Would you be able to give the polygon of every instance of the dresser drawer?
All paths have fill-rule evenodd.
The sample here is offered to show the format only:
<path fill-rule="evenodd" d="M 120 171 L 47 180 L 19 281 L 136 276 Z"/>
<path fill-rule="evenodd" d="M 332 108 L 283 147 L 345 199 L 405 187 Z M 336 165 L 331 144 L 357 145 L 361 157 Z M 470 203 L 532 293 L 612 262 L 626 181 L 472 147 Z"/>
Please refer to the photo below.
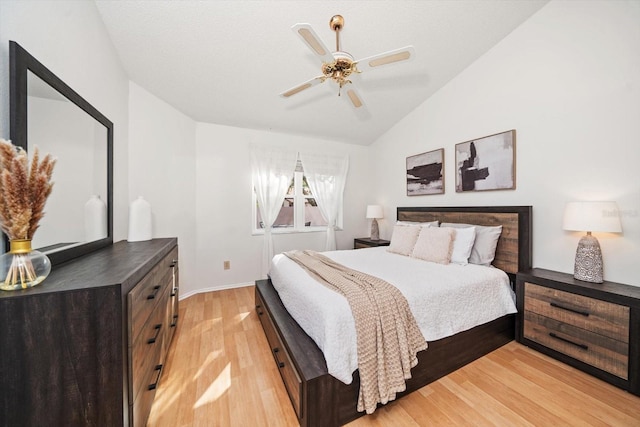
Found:
<path fill-rule="evenodd" d="M 545 346 L 624 379 L 628 379 L 628 361 L 629 347 L 628 343 L 616 340 L 551 318 L 540 315 L 530 311 L 524 311 L 524 337 L 528 339 L 539 343 Z"/>
<path fill-rule="evenodd" d="M 133 410 L 133 427 L 146 426 L 148 418 L 156 392 L 156 387 L 150 388 L 148 386 L 157 383 L 161 374 L 163 367 L 162 365 L 155 365 L 145 378 L 146 380 L 147 386 L 141 389 L 134 402 L 130 406 Z"/>
<path fill-rule="evenodd" d="M 158 296 L 159 302 L 158 309 L 153 311 L 133 345 L 130 349 L 130 363 L 131 381 L 130 398 L 132 402 L 136 400 L 141 393 L 151 384 L 156 380 L 150 381 L 156 366 L 162 363 L 164 359 L 163 355 L 165 348 L 164 340 L 165 336 L 165 332 L 169 325 L 167 324 L 166 309 L 159 309 L 166 306 L 169 298 L 170 289 L 165 286 L 163 294 Z"/>
<path fill-rule="evenodd" d="M 630 312 L 628 307 L 600 300 L 541 286 L 525 282 L 524 312 L 532 312 L 567 324 L 572 325 L 621 342 L 629 343 Z"/>
<path fill-rule="evenodd" d="M 292 403 L 295 411 L 299 419 L 302 418 L 301 395 L 301 380 L 295 368 L 287 351 L 283 345 L 272 321 L 268 313 L 264 308 L 264 304 L 258 291 L 256 289 L 256 310 L 258 314 L 275 360 Z"/>
<path fill-rule="evenodd" d="M 172 284 L 172 277 L 170 267 L 166 263 L 170 256 L 166 257 L 143 278 L 139 284 L 134 287 L 128 295 L 128 309 L 130 321 L 129 346 L 133 345 L 159 301 L 160 296 L 164 294 Z"/>

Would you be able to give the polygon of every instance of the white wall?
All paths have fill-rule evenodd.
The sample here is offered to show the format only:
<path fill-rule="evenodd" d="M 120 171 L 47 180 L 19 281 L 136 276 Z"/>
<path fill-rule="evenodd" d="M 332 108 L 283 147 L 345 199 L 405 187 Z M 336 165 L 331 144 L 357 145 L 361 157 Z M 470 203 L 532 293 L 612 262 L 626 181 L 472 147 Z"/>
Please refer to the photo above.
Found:
<path fill-rule="evenodd" d="M 9 39 L 18 43 L 114 123 L 114 241 L 126 238 L 128 192 L 128 161 L 127 156 L 128 134 L 128 80 L 94 3 L 90 1 L 25 1 L 1 0 L 0 5 L 0 90 L 0 136 L 9 140 Z"/>
<path fill-rule="evenodd" d="M 196 222 L 195 207 L 196 171 L 195 142 L 196 122 L 134 83 L 130 83 L 130 97 L 129 110 L 130 114 L 129 177 L 129 191 L 131 201 L 141 195 L 152 205 L 152 237 L 177 237 L 180 251 L 180 268 L 181 290 L 182 295 L 198 288 L 202 280 L 196 277 Z"/>
<path fill-rule="evenodd" d="M 344 231 L 336 231 L 338 249 L 353 248 L 353 237 L 369 236 L 365 218 L 366 204 L 373 202 L 366 196 L 374 191 L 370 185 L 373 174 L 370 167 L 369 148 L 331 141 L 202 123 L 198 123 L 196 137 L 196 172 L 197 271 L 198 289 L 216 289 L 250 283 L 260 277 L 263 236 L 252 236 L 252 191 L 250 161 L 250 144 L 271 144 L 294 149 L 305 149 L 315 152 L 344 153 L 349 155 L 350 164 L 344 199 Z M 294 249 L 305 249 L 324 250 L 326 232 L 274 235 L 274 253 Z M 231 262 L 231 270 L 223 270 L 223 263 L 226 259 Z"/>
<path fill-rule="evenodd" d="M 623 231 L 621 235 L 597 233 L 603 252 L 606 279 L 640 286 L 640 182 L 638 175 L 640 152 L 640 3 L 631 1 L 553 1 L 546 6 L 409 115 L 372 145 L 374 163 L 389 165 L 375 176 L 380 192 L 377 200 L 387 208 L 386 215 L 395 217 L 394 206 L 447 205 L 533 205 L 533 266 L 572 273 L 576 246 L 582 233 L 562 231 L 562 215 L 565 202 L 577 200 L 615 200 L 620 208 Z M 513 191 L 498 191 L 455 194 L 454 144 L 510 129 L 517 130 L 517 189 Z M 405 157 L 441 147 L 445 148 L 445 195 L 406 197 Z M 390 237 L 392 222 L 388 221 L 381 226 L 381 235 Z"/>

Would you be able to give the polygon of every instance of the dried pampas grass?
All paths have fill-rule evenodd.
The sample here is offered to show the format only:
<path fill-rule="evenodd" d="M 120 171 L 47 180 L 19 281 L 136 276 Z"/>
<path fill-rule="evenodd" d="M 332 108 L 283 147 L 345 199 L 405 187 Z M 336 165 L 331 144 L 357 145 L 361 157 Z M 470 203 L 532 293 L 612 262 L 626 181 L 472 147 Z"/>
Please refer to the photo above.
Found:
<path fill-rule="evenodd" d="M 37 147 L 35 147 L 30 165 L 27 154 L 22 148 L 14 146 L 10 142 L 0 139 L 0 228 L 6 233 L 10 240 L 26 239 L 31 240 L 36 231 L 43 216 L 45 203 L 53 188 L 51 180 L 56 159 L 47 154 L 41 161 Z"/>

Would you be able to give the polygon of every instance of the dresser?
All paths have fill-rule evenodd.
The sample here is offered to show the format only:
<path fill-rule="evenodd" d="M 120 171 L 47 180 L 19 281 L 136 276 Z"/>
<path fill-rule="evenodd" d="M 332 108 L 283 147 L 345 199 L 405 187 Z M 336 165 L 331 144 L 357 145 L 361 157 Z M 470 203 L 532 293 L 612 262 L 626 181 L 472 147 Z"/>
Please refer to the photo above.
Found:
<path fill-rule="evenodd" d="M 635 394 L 640 396 L 640 287 L 611 282 L 599 284 L 575 280 L 572 275 L 543 269 L 533 269 L 517 273 L 516 290 L 518 314 L 516 320 L 516 340 L 521 343 Z"/>
<path fill-rule="evenodd" d="M 179 280 L 177 238 L 167 238 L 135 243 L 120 242 L 53 268 L 51 274 L 42 284 L 30 289 L 0 293 L 0 426 L 144 426 L 166 361 L 166 354 L 178 321 L 178 302 Z"/>

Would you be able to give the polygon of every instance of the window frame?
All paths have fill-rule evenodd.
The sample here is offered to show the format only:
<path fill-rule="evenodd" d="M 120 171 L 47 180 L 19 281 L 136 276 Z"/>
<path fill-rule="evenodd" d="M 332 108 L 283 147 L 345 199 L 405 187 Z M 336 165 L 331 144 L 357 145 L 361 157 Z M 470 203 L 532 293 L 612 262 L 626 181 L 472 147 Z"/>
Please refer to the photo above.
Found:
<path fill-rule="evenodd" d="M 294 181 L 294 193 L 293 197 L 294 203 L 294 227 L 275 227 L 271 229 L 272 234 L 289 234 L 298 233 L 321 232 L 327 230 L 327 226 L 304 226 L 305 203 L 306 199 L 316 199 L 315 195 L 304 195 L 303 190 L 303 183 L 304 173 L 299 163 L 292 177 Z M 257 197 L 254 189 L 252 186 L 252 235 L 263 235 L 265 231 L 264 228 L 257 228 L 257 222 L 258 211 L 257 202 Z M 338 215 L 336 230 L 342 230 L 343 222 L 344 198 L 343 198 Z M 290 198 L 292 196 L 286 195 L 285 199 Z"/>

